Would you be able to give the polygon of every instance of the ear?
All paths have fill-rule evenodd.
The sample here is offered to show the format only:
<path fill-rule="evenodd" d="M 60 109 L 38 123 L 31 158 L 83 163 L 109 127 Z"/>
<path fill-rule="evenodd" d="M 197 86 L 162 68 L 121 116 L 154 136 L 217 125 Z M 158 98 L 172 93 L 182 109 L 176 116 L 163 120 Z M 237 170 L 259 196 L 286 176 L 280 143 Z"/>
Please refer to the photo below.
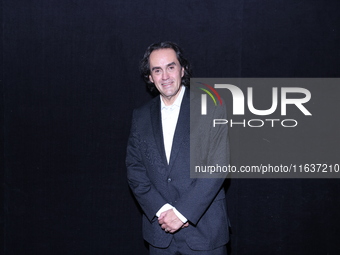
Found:
<path fill-rule="evenodd" d="M 154 81 L 151 75 L 149 75 L 149 79 L 153 84 L 154 82 Z"/>
<path fill-rule="evenodd" d="M 182 67 L 181 70 L 181 79 L 184 75 L 184 67 Z"/>

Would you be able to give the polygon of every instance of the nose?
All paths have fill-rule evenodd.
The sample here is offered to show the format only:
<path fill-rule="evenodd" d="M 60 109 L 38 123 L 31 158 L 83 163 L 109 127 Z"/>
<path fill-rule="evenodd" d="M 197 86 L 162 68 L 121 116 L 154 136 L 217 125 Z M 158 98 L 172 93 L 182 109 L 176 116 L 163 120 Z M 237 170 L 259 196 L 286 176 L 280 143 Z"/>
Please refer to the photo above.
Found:
<path fill-rule="evenodd" d="M 169 77 L 168 72 L 165 70 L 166 71 L 162 72 L 162 78 L 163 80 L 167 80 Z"/>

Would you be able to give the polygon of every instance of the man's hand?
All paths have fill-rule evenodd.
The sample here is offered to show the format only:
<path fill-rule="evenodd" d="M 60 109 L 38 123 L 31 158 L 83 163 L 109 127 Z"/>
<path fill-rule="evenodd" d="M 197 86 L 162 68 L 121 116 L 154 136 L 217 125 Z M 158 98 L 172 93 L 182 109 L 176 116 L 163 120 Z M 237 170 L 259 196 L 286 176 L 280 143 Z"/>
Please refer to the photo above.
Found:
<path fill-rule="evenodd" d="M 183 224 L 181 228 L 185 228 L 189 226 L 189 222 L 185 222 L 187 223 Z"/>
<path fill-rule="evenodd" d="M 180 229 L 180 228 L 184 228 L 188 226 L 189 224 L 188 222 L 184 224 L 176 215 L 173 210 L 174 209 L 170 209 L 168 210 L 163 212 L 158 219 L 158 221 L 161 226 L 161 228 L 165 230 L 166 232 L 173 233 Z"/>

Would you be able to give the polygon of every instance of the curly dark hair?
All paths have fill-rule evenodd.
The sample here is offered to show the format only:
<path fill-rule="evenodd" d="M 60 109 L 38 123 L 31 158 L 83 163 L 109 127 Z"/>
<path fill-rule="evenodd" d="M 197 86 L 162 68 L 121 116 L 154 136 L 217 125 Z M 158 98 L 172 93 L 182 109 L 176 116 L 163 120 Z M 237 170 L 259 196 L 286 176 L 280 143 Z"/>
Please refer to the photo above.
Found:
<path fill-rule="evenodd" d="M 180 64 L 184 69 L 184 74 L 182 78 L 182 85 L 189 87 L 190 83 L 191 71 L 190 65 L 186 58 L 183 55 L 183 50 L 175 43 L 168 41 L 164 41 L 166 42 L 160 42 L 151 44 L 147 49 L 145 53 L 143 58 L 140 63 L 140 69 L 141 75 L 151 92 L 153 92 L 157 91 L 157 90 L 154 84 L 149 79 L 150 71 L 149 58 L 151 53 L 155 50 L 161 49 L 165 49 L 169 48 L 174 50 L 176 54 L 178 60 Z"/>

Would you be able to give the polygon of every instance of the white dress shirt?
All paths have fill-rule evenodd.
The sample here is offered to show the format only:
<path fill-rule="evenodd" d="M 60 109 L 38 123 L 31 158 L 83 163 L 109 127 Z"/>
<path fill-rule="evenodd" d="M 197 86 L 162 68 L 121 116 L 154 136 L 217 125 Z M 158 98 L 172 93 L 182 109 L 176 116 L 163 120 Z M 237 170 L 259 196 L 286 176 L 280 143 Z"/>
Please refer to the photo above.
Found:
<path fill-rule="evenodd" d="M 169 106 L 165 105 L 161 97 L 160 96 L 161 104 L 161 108 L 162 124 L 164 144 L 165 152 L 168 164 L 169 164 L 173 140 L 176 127 L 179 115 L 180 109 L 181 104 L 186 87 L 182 86 L 178 96 L 173 104 Z M 171 205 L 167 203 L 167 204 L 163 205 L 160 209 L 156 214 L 157 217 L 159 217 L 161 213 L 167 210 L 172 209 L 176 215 L 183 223 L 187 223 L 187 219 Z"/>

